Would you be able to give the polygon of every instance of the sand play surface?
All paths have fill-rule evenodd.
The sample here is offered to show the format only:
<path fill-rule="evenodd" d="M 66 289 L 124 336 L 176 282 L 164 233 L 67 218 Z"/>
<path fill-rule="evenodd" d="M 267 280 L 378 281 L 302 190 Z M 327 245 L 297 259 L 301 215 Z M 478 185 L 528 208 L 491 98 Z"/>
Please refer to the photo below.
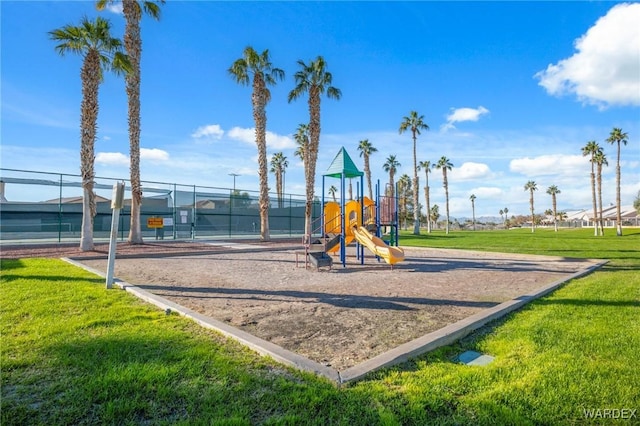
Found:
<path fill-rule="evenodd" d="M 367 252 L 364 266 L 355 257 L 355 249 L 349 248 L 346 269 L 336 259 L 332 269 L 305 269 L 302 255 L 297 266 L 295 252 L 301 246 L 296 242 L 193 242 L 148 243 L 140 246 L 119 244 L 115 270 L 116 277 L 198 312 L 224 322 L 337 370 L 343 370 L 404 343 L 505 301 L 520 296 L 593 265 L 595 261 L 553 257 L 421 248 L 405 248 L 406 260 L 392 269 L 383 262 L 379 262 Z M 46 256 L 51 257 L 70 256 L 93 268 L 106 272 L 108 246 L 102 245 L 94 252 L 84 253 L 69 247 L 2 249 L 2 257 Z"/>

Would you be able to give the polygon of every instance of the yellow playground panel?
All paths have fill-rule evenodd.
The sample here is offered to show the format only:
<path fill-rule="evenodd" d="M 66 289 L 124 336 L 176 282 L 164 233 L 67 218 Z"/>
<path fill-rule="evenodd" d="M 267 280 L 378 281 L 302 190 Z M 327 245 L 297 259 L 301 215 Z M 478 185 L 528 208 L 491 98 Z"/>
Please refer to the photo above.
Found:
<path fill-rule="evenodd" d="M 345 244 L 349 245 L 355 238 L 353 226 L 355 226 L 375 224 L 375 203 L 366 196 L 363 200 L 364 210 L 364 223 L 363 220 L 363 210 L 359 201 L 351 200 L 346 203 L 345 208 L 345 217 L 348 219 L 345 227 Z M 324 230 L 325 234 L 340 234 L 342 231 L 342 222 L 340 206 L 338 202 L 326 202 L 324 209 L 324 218 L 325 216 Z M 340 248 L 339 243 L 330 250 L 331 253 L 336 253 Z"/>

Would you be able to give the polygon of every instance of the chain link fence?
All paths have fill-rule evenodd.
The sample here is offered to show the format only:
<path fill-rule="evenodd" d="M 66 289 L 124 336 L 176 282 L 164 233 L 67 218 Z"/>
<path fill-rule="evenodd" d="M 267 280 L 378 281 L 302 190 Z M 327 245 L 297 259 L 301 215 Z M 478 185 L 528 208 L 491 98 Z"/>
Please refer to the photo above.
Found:
<path fill-rule="evenodd" d="M 260 233 L 259 195 L 257 191 L 250 191 L 172 183 L 142 181 L 143 197 L 140 218 L 143 239 L 175 239 L 259 237 Z M 80 241 L 82 215 L 82 188 L 80 175 L 60 174 L 23 170 L 0 168 L 0 240 L 27 240 Z M 131 209 L 131 190 L 128 180 L 112 178 L 96 177 L 94 189 L 97 203 L 97 213 L 94 219 L 94 239 L 109 239 L 111 223 L 111 200 L 114 183 L 125 181 L 125 202 L 120 214 L 118 238 L 124 241 L 129 235 Z M 304 234 L 305 196 L 285 193 L 280 199 L 276 194 L 270 194 L 269 229 L 272 236 L 300 236 Z M 163 228 L 148 227 L 152 222 L 156 222 L 162 217 Z M 313 208 L 314 220 L 320 214 L 320 206 L 318 201 Z"/>

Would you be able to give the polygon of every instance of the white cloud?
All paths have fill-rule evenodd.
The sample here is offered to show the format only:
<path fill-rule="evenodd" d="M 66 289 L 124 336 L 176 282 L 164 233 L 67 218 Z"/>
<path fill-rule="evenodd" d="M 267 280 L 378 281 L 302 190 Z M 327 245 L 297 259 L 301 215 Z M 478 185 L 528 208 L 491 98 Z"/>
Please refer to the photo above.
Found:
<path fill-rule="evenodd" d="M 481 116 L 489 113 L 489 110 L 482 106 L 477 107 L 479 108 L 470 108 L 466 107 L 460 108 L 452 108 L 450 114 L 446 116 L 447 122 L 440 127 L 444 131 L 455 128 L 454 123 L 459 122 L 470 121 L 477 122 Z"/>
<path fill-rule="evenodd" d="M 572 56 L 549 65 L 546 70 L 534 74 L 539 79 L 539 83 L 550 95 L 574 94 L 583 102 L 604 107 L 610 105 L 640 105 L 640 49 L 640 3 L 625 3 L 614 6 L 605 16 L 600 18 L 584 35 L 575 41 L 576 53 Z"/>
<path fill-rule="evenodd" d="M 118 166 L 120 165 L 129 166 L 129 156 L 116 152 L 99 152 L 95 158 L 95 162 L 99 164 L 110 165 L 114 165 Z"/>
<path fill-rule="evenodd" d="M 493 187 L 478 187 L 472 188 L 469 192 L 475 195 L 479 199 L 496 199 L 502 197 L 504 193 L 501 188 Z"/>
<path fill-rule="evenodd" d="M 272 148 L 277 150 L 284 149 L 294 148 L 295 144 L 292 138 L 288 136 L 283 136 L 266 130 L 266 142 L 268 148 Z M 227 132 L 227 133 L 230 138 L 249 144 L 255 145 L 255 128 L 243 128 L 235 126 Z"/>
<path fill-rule="evenodd" d="M 483 163 L 465 162 L 459 167 L 453 168 L 451 172 L 452 179 L 459 180 L 469 180 L 487 178 L 491 176 L 491 172 L 489 166 Z"/>
<path fill-rule="evenodd" d="M 117 152 L 101 152 L 96 155 L 95 160 L 96 164 L 120 166 L 129 166 L 130 162 L 130 156 Z M 147 160 L 155 163 L 167 161 L 169 160 L 169 153 L 163 150 L 154 148 L 152 149 L 140 148 L 140 156 L 141 160 Z"/>
<path fill-rule="evenodd" d="M 276 150 L 293 148 L 296 146 L 294 141 L 291 137 L 287 136 L 278 135 L 267 130 L 266 135 L 267 146 Z"/>
<path fill-rule="evenodd" d="M 227 133 L 228 137 L 243 142 L 250 144 L 255 144 L 255 132 L 254 128 L 242 128 L 237 126 L 230 129 Z"/>
<path fill-rule="evenodd" d="M 224 134 L 224 132 L 221 127 L 217 124 L 208 125 L 202 126 L 196 129 L 191 135 L 192 138 L 199 139 L 216 140 L 220 140 Z"/>
<path fill-rule="evenodd" d="M 123 12 L 123 6 L 121 1 L 117 1 L 119 2 L 110 2 L 106 5 L 105 9 L 110 12 L 117 14 L 122 14 Z"/>
<path fill-rule="evenodd" d="M 530 177 L 550 175 L 563 175 L 567 176 L 583 174 L 589 170 L 589 158 L 578 155 L 564 155 L 558 154 L 556 155 L 544 155 L 533 158 L 526 157 L 512 160 L 509 165 L 510 172 L 519 173 Z"/>
<path fill-rule="evenodd" d="M 154 162 L 163 162 L 169 160 L 169 153 L 163 150 L 155 148 L 151 149 L 144 148 L 140 148 L 140 158 L 144 160 L 148 160 Z"/>

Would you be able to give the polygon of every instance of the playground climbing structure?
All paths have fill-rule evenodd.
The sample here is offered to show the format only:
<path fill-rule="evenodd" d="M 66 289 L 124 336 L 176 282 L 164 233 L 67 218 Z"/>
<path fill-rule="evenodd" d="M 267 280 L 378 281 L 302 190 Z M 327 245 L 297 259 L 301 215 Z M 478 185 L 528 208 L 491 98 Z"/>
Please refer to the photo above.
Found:
<path fill-rule="evenodd" d="M 358 196 L 363 192 L 363 173 L 359 171 L 343 146 L 322 178 L 322 198 L 323 212 L 318 230 L 322 237 L 314 239 L 305 236 L 305 253 L 310 263 L 318 268 L 322 266 L 331 266 L 332 262 L 331 254 L 340 256 L 341 263 L 346 267 L 346 247 L 355 241 L 358 260 L 363 264 L 365 247 L 377 257 L 392 265 L 404 260 L 404 251 L 398 247 L 398 231 L 397 198 L 380 195 L 380 183 L 376 184 L 376 200 Z M 340 179 L 340 202 L 334 201 L 324 202 L 325 187 L 325 179 L 328 177 Z M 356 200 L 346 200 L 346 179 L 359 178 Z M 382 237 L 383 230 L 388 230 L 388 240 L 384 241 Z"/>

